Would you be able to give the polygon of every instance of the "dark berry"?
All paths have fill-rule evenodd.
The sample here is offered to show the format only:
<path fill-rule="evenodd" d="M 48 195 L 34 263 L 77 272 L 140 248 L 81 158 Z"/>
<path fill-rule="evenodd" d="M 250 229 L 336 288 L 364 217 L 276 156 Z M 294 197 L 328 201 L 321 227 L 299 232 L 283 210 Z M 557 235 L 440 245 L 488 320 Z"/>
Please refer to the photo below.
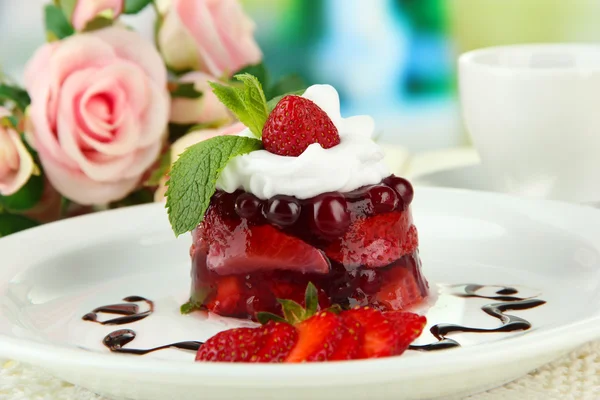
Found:
<path fill-rule="evenodd" d="M 217 191 L 213 196 L 211 202 L 218 208 L 218 213 L 227 219 L 237 219 L 239 218 L 236 212 L 235 207 L 236 198 L 243 192 L 237 191 L 233 193 L 229 193 L 222 191 Z"/>
<path fill-rule="evenodd" d="M 328 193 L 315 197 L 313 205 L 313 225 L 317 232 L 326 236 L 338 236 L 346 232 L 350 224 L 351 220 L 346 199 L 339 193 Z"/>
<path fill-rule="evenodd" d="M 277 195 L 269 199 L 265 212 L 265 217 L 272 223 L 284 227 L 293 225 L 298 219 L 300 215 L 301 209 L 299 202 L 296 198 L 289 196 Z"/>
<path fill-rule="evenodd" d="M 257 197 L 250 193 L 243 193 L 237 197 L 235 204 L 235 211 L 240 217 L 249 219 L 253 219 L 259 214 L 261 206 L 261 201 Z"/>
<path fill-rule="evenodd" d="M 399 208 L 406 209 L 411 203 L 413 199 L 414 195 L 413 187 L 409 181 L 403 178 L 392 175 L 385 179 L 384 183 L 395 191 L 399 198 Z"/>
<path fill-rule="evenodd" d="M 381 184 L 370 187 L 369 192 L 368 192 L 370 200 L 374 210 L 377 214 L 389 212 L 393 211 L 397 207 L 398 203 L 398 196 L 394 190 L 388 186 Z"/>

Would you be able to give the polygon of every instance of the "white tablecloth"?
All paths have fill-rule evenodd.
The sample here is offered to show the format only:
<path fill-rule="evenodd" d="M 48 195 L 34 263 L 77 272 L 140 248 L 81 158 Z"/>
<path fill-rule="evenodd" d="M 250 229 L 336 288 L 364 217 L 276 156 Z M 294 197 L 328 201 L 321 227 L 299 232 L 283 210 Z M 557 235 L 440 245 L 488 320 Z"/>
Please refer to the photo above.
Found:
<path fill-rule="evenodd" d="M 600 341 L 585 345 L 570 355 L 541 368 L 518 380 L 496 389 L 469 397 L 468 400 L 515 400 L 519 399 L 534 400 L 600 400 Z M 35 368 L 12 361 L 6 361 L 0 371 L 0 399 L 5 400 L 107 400 L 84 389 L 73 386 L 50 376 L 46 373 Z"/>

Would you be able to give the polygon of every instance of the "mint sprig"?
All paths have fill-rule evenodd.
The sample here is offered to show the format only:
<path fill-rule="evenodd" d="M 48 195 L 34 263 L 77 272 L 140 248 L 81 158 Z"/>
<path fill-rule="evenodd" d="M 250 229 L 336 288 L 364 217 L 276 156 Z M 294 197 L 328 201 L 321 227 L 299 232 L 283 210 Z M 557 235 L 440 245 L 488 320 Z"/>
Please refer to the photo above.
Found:
<path fill-rule="evenodd" d="M 216 183 L 221 172 L 228 162 L 233 158 L 262 148 L 262 142 L 256 139 L 237 136 L 218 136 L 191 146 L 185 151 L 173 165 L 168 185 L 166 206 L 168 210 L 169 218 L 173 230 L 177 236 L 192 230 L 202 221 L 211 199 L 216 190 Z"/>
<path fill-rule="evenodd" d="M 252 75 L 245 73 L 234 76 L 234 78 L 241 82 L 242 86 L 227 86 L 214 82 L 210 82 L 213 91 L 217 97 L 225 106 L 231 110 L 238 120 L 248 127 L 255 137 L 260 139 L 262 135 L 262 130 L 270 111 L 261 85 L 258 79 Z"/>

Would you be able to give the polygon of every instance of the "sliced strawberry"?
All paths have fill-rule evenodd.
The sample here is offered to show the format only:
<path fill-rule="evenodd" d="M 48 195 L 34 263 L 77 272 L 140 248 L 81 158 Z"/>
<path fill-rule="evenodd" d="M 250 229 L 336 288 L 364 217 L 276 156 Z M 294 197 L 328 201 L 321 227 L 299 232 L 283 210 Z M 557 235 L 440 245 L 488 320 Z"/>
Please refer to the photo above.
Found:
<path fill-rule="evenodd" d="M 399 212 L 395 211 L 366 218 L 360 218 L 353 222 L 344 236 L 332 242 L 326 250 L 327 256 L 347 267 L 365 266 L 373 268 L 386 266 L 402 257 L 415 251 L 418 245 L 418 238 L 416 229 L 412 222 L 410 212 Z"/>
<path fill-rule="evenodd" d="M 342 336 L 340 340 L 337 344 L 333 353 L 328 359 L 332 361 L 337 360 L 350 360 L 356 358 L 362 346 L 363 334 L 363 330 L 361 324 L 352 318 L 351 317 L 347 317 L 343 314 L 339 317 L 342 319 L 344 326 Z"/>
<path fill-rule="evenodd" d="M 255 271 L 284 270 L 291 270 L 306 273 L 319 273 L 323 274 L 329 272 L 330 266 L 329 261 L 321 251 L 311 246 L 300 239 L 286 234 L 271 225 L 249 226 L 244 222 L 235 222 L 223 219 L 218 213 L 216 207 L 210 207 L 207 213 L 204 224 L 204 236 L 209 243 L 209 247 L 206 264 L 208 268 L 222 275 L 247 273 Z"/>
<path fill-rule="evenodd" d="M 420 336 L 427 322 L 426 317 L 412 313 L 406 312 L 398 312 L 395 311 L 391 312 L 384 312 L 385 317 L 393 324 L 397 334 L 397 346 L 396 355 L 402 354 L 410 345 L 414 340 Z"/>
<path fill-rule="evenodd" d="M 352 319 L 360 324 L 363 330 L 362 341 L 362 347 L 359 351 L 356 358 L 376 358 L 390 356 L 396 354 L 398 338 L 395 327 L 380 311 L 367 307 L 357 308 L 342 313 L 342 318 L 347 318 Z"/>
<path fill-rule="evenodd" d="M 330 148 L 340 143 L 340 138 L 338 130 L 325 111 L 309 99 L 293 95 L 288 95 L 281 99 L 269 116 L 262 130 L 262 139 L 265 149 L 272 153 L 284 156 L 300 156 L 312 143 L 318 143 L 325 149 Z"/>
<path fill-rule="evenodd" d="M 283 362 L 288 356 L 298 340 L 298 334 L 296 328 L 290 324 L 271 321 L 264 325 L 261 329 L 265 338 L 266 338 L 262 347 L 255 355 L 250 358 L 250 362 Z"/>
<path fill-rule="evenodd" d="M 212 337 L 201 346 L 196 355 L 196 361 L 242 362 L 249 362 L 252 356 L 256 354 L 261 349 L 266 338 L 261 329 L 251 328 L 238 328 L 221 332 Z"/>
<path fill-rule="evenodd" d="M 388 310 L 401 310 L 422 300 L 423 298 L 421 287 L 421 283 L 416 280 L 420 278 L 420 275 L 416 276 L 411 268 L 407 267 L 396 267 L 389 271 L 387 277 L 386 281 L 375 295 L 375 299 Z"/>
<path fill-rule="evenodd" d="M 243 284 L 238 276 L 224 276 L 217 281 L 217 287 L 212 297 L 206 306 L 209 310 L 219 314 L 232 315 L 236 315 L 245 311 L 245 306 L 243 303 Z"/>
<path fill-rule="evenodd" d="M 298 342 L 287 358 L 285 362 L 327 361 L 333 353 L 344 332 L 342 321 L 338 316 L 328 311 L 324 311 L 319 313 L 295 326 L 298 331 Z"/>

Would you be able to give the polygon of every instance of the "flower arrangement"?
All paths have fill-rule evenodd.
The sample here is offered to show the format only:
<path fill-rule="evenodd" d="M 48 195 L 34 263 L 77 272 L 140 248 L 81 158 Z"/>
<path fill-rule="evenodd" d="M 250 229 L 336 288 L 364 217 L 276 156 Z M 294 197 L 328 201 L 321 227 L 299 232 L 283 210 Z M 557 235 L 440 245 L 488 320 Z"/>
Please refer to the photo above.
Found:
<path fill-rule="evenodd" d="M 212 92 L 209 81 L 232 86 L 239 85 L 232 77 L 246 71 L 259 78 L 268 100 L 305 87 L 297 76 L 290 75 L 272 84 L 262 60 L 262 53 L 254 38 L 255 25 L 236 0 L 56 0 L 44 8 L 47 43 L 37 50 L 25 67 L 24 89 L 0 74 L 0 237 L 52 221 L 95 211 L 163 200 L 171 165 L 188 146 L 215 136 L 239 133 L 244 128 Z M 119 17 L 124 14 L 136 14 L 147 7 L 155 8 L 156 24 L 154 43 L 125 25 Z"/>

